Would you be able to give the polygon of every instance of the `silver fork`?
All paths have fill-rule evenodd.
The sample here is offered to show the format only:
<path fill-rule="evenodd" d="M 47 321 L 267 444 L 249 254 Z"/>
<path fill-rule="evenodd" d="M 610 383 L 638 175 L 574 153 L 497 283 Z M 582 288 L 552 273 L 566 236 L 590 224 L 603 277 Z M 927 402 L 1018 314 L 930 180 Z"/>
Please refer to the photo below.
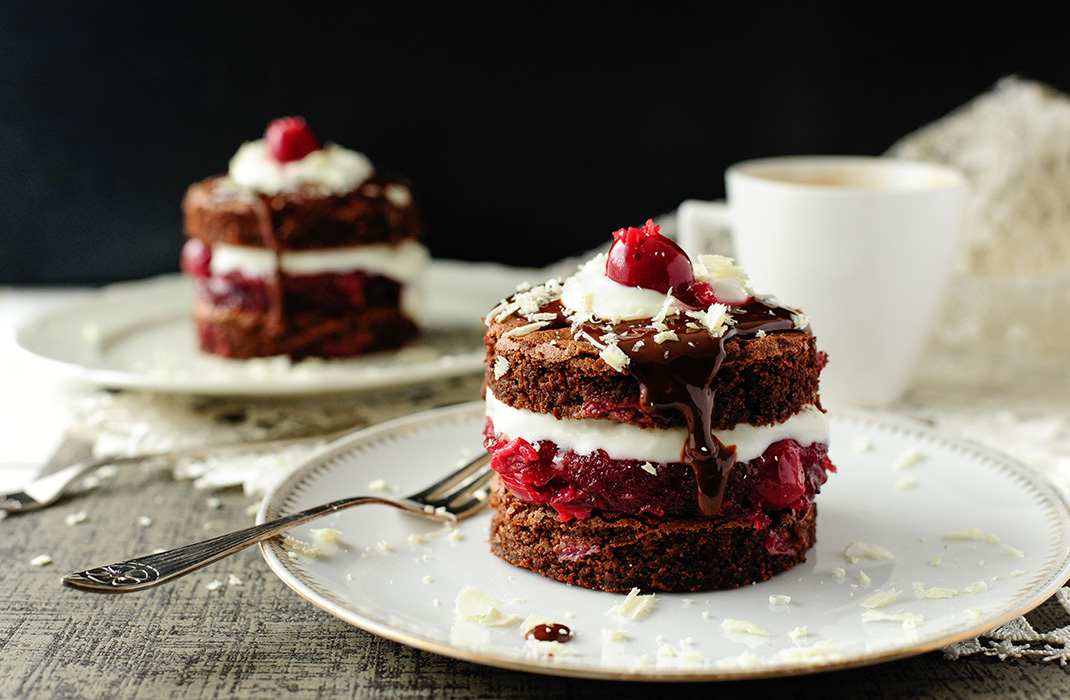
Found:
<path fill-rule="evenodd" d="M 45 473 L 24 486 L 21 490 L 0 495 L 0 511 L 21 512 L 36 510 L 54 503 L 74 485 L 80 477 L 103 466 L 129 464 L 160 458 L 172 459 L 244 452 L 253 453 L 294 445 L 327 442 L 353 432 L 352 428 L 336 432 L 267 440 L 226 443 L 218 443 L 187 448 L 125 456 L 88 457 L 50 473 L 45 469 Z"/>
<path fill-rule="evenodd" d="M 66 586 L 82 590 L 105 593 L 124 593 L 151 587 L 189 573 L 305 522 L 354 506 L 375 503 L 396 507 L 408 513 L 453 524 L 474 514 L 487 504 L 491 477 L 490 454 L 484 453 L 452 473 L 424 489 L 405 498 L 393 499 L 377 496 L 359 496 L 338 500 L 255 526 L 174 549 L 65 575 L 60 581 Z"/>

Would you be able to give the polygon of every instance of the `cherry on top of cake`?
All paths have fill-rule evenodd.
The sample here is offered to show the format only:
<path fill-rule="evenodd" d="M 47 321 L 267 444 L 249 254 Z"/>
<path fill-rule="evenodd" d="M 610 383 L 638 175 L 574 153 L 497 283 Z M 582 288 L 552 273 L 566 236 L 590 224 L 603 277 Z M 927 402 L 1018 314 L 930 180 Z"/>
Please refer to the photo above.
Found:
<path fill-rule="evenodd" d="M 287 117 L 271 122 L 261 138 L 243 143 L 230 159 L 226 178 L 220 179 L 215 186 L 216 197 L 244 196 L 248 191 L 272 196 L 284 193 L 309 193 L 320 196 L 343 195 L 353 192 L 377 172 L 366 155 L 331 142 L 321 143 L 303 118 L 297 117 Z M 408 189 L 404 189 L 404 197 L 408 200 Z"/>
<path fill-rule="evenodd" d="M 269 123 L 265 131 L 264 136 L 270 155 L 280 163 L 286 163 L 302 159 L 314 151 L 320 150 L 322 146 L 304 119 L 299 116 L 289 116 L 276 119 Z"/>
<path fill-rule="evenodd" d="M 695 309 L 706 308 L 720 301 L 710 283 L 696 279 L 691 259 L 677 243 L 660 233 L 660 227 L 649 218 L 642 228 L 628 227 L 613 232 L 614 241 L 608 253 L 606 264 L 606 277 L 625 286 L 644 288 L 672 295 L 687 306 Z"/>
<path fill-rule="evenodd" d="M 608 253 L 599 253 L 582 265 L 570 277 L 553 279 L 535 286 L 525 286 L 491 310 L 485 318 L 487 325 L 504 320 L 514 314 L 531 322 L 522 328 L 510 330 L 512 336 L 551 326 L 550 310 L 577 330 L 582 326 L 646 321 L 658 324 L 670 317 L 706 325 L 714 336 L 719 336 L 732 321 L 727 315 L 750 305 L 755 297 L 749 287 L 746 274 L 729 258 L 718 255 L 700 255 L 694 261 L 674 242 L 660 233 L 660 228 L 649 219 L 642 228 L 628 227 L 614 232 L 614 241 Z M 547 305 L 560 300 L 551 310 Z"/>
<path fill-rule="evenodd" d="M 665 293 L 671 290 L 676 293 L 689 287 L 695 282 L 690 258 L 680 246 L 660 233 L 660 227 L 648 219 L 642 228 L 628 227 L 613 232 L 614 242 L 609 251 L 606 266 L 607 277 L 623 285 L 646 288 Z"/>
<path fill-rule="evenodd" d="M 333 143 L 322 143 L 302 117 L 289 116 L 270 121 L 262 138 L 243 143 L 229 162 L 227 176 L 216 185 L 216 196 L 228 197 L 236 192 L 251 191 L 267 195 L 306 191 L 321 195 L 341 195 L 354 191 L 375 174 L 375 167 L 364 154 Z M 404 195 L 407 203 L 409 192 L 405 190 Z"/>

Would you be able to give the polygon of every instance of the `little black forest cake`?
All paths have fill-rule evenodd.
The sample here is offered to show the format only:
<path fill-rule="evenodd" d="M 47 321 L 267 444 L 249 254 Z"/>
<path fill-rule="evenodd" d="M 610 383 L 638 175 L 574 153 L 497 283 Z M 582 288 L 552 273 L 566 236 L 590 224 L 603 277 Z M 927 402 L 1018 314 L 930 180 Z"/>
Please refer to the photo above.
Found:
<path fill-rule="evenodd" d="M 366 156 L 331 143 L 322 147 L 302 118 L 290 117 L 272 121 L 262 139 L 243 144 L 232 159 L 227 174 L 210 177 L 189 187 L 182 205 L 187 239 L 182 256 L 182 270 L 195 281 L 197 292 L 193 313 L 202 351 L 230 358 L 246 358 L 287 355 L 296 360 L 306 357 L 348 357 L 399 346 L 418 334 L 414 310 L 420 305 L 418 283 L 429 256 L 418 240 L 422 227 L 406 181 L 378 174 Z"/>
<path fill-rule="evenodd" d="M 704 255 L 693 261 L 649 220 L 644 227 L 616 230 L 612 247 L 583 265 L 572 277 L 520 290 L 486 315 L 485 439 L 497 476 L 492 498 L 491 551 L 502 559 L 559 581 L 599 590 L 697 591 L 737 587 L 769 578 L 803 561 L 816 536 L 816 494 L 833 467 L 827 456 L 828 424 L 818 397 L 818 376 L 825 362 L 803 313 L 752 293 L 743 272 L 728 257 Z"/>

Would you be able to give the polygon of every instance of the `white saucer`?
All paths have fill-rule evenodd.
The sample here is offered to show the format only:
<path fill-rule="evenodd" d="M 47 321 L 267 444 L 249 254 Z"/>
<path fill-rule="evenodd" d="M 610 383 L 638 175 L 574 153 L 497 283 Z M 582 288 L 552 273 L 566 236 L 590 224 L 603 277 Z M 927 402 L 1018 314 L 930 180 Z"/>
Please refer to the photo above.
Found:
<path fill-rule="evenodd" d="M 481 371 L 484 356 L 480 315 L 494 304 L 478 297 L 478 304 L 439 310 L 432 302 L 431 322 L 417 341 L 399 350 L 380 352 L 355 359 L 290 361 L 285 356 L 241 361 L 207 355 L 199 351 L 190 312 L 193 290 L 188 280 L 177 274 L 109 286 L 80 300 L 39 315 L 19 328 L 15 338 L 17 346 L 34 358 L 69 377 L 110 388 L 149 390 L 170 393 L 210 395 L 270 395 L 309 394 L 363 389 L 417 382 Z"/>
<path fill-rule="evenodd" d="M 379 506 L 355 508 L 293 530 L 290 535 L 311 543 L 313 528 L 339 529 L 341 548 L 314 559 L 290 556 L 277 539 L 260 546 L 267 563 L 285 584 L 320 608 L 356 626 L 407 645 L 472 662 L 531 672 L 595 678 L 664 681 L 721 680 L 789 675 L 871 664 L 934 650 L 994 628 L 1039 605 L 1070 578 L 1070 504 L 1027 467 L 987 449 L 900 420 L 861 413 L 832 413 L 832 461 L 838 466 L 819 496 L 818 542 L 805 563 L 766 582 L 734 590 L 686 594 L 656 594 L 654 611 L 641 621 L 627 621 L 606 612 L 625 596 L 567 586 L 494 558 L 487 546 L 489 513 L 464 521 L 453 534 L 434 535 L 440 526 Z M 399 495 L 425 485 L 480 449 L 484 407 L 478 402 L 421 414 L 368 429 L 312 458 L 264 499 L 258 523 L 345 495 L 365 492 L 381 478 Z M 471 585 L 500 598 L 502 613 L 543 615 L 570 627 L 576 637 L 551 656 L 525 642 L 521 625 L 493 628 L 459 618 L 453 610 L 458 591 Z M 879 591 L 899 591 L 896 600 L 875 613 L 919 615 L 912 625 L 901 620 L 863 622 L 864 602 Z M 895 558 L 846 557 L 861 547 L 854 542 L 880 546 Z M 770 636 L 725 631 L 726 618 L 755 624 Z M 947 598 L 917 598 L 915 581 L 931 596 L 940 588 L 959 593 Z M 788 604 L 773 604 L 771 596 L 789 596 Z"/>

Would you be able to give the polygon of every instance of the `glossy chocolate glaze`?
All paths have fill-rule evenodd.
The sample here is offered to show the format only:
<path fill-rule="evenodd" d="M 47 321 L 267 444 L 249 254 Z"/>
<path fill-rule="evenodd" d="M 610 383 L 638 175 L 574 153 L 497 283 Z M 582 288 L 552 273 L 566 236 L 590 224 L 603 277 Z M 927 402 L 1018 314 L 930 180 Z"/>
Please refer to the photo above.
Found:
<path fill-rule="evenodd" d="M 525 635 L 525 639 L 534 639 L 539 641 L 564 643 L 569 641 L 574 637 L 569 627 L 558 623 L 552 624 L 543 624 L 537 625 L 528 631 Z"/>
<path fill-rule="evenodd" d="M 272 302 L 269 306 L 268 327 L 271 333 L 282 336 L 286 329 L 286 319 L 284 299 L 283 276 L 280 259 L 283 251 L 283 246 L 277 235 L 271 211 L 269 195 L 257 194 L 253 200 L 253 209 L 256 214 L 261 238 L 264 247 L 272 251 L 276 258 L 275 270 L 271 281 L 267 286 L 268 295 Z"/>
<path fill-rule="evenodd" d="M 797 311 L 758 299 L 752 299 L 742 305 L 729 307 L 728 312 L 731 322 L 720 337 L 713 337 L 708 329 L 684 314 L 664 319 L 664 327 L 658 329 L 643 321 L 616 323 L 585 322 L 574 327 L 573 332 L 601 350 L 614 343 L 630 360 L 625 371 L 635 377 L 640 387 L 640 402 L 647 411 L 677 410 L 685 417 L 689 437 L 682 450 L 681 461 L 691 466 L 695 473 L 700 509 L 703 514 L 713 517 L 720 510 L 728 474 L 735 462 L 735 445 L 723 445 L 712 432 L 711 420 L 715 398 L 714 380 L 725 357 L 725 343 L 734 337 L 749 338 L 761 334 L 810 331 L 796 328 L 793 318 Z M 558 299 L 539 311 L 558 315 L 547 327 L 564 327 L 571 324 Z M 677 340 L 654 341 L 656 336 L 666 330 L 676 334 Z"/>

